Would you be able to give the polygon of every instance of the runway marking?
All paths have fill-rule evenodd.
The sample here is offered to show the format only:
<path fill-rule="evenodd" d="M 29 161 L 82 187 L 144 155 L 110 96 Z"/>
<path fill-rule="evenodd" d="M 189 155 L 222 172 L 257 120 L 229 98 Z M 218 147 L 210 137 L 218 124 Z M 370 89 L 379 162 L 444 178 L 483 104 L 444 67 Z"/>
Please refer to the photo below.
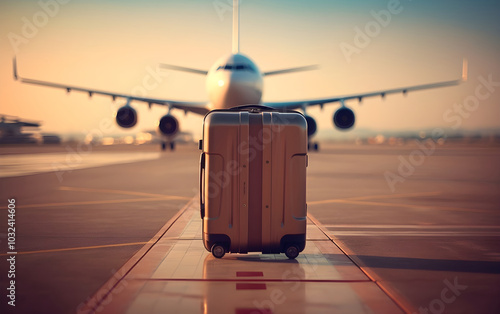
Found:
<path fill-rule="evenodd" d="M 330 224 L 324 224 L 321 226 L 328 228 L 345 228 L 360 229 L 364 228 L 369 229 L 499 229 L 500 231 L 500 226 L 471 225 L 360 225 L 346 224 L 342 225 Z"/>
<path fill-rule="evenodd" d="M 449 231 L 434 231 L 430 230 L 424 231 L 389 231 L 379 230 L 375 231 L 371 230 L 371 231 L 354 230 L 350 231 L 342 230 L 330 230 L 328 231 L 336 236 L 351 236 L 374 237 L 403 237 L 407 236 L 412 237 L 500 237 L 500 232 L 475 231 L 457 231 L 453 232 Z"/>
<path fill-rule="evenodd" d="M 343 199 L 334 199 L 308 202 L 308 205 L 315 205 L 333 203 L 337 203 L 358 205 L 377 206 L 398 207 L 402 207 L 414 209 L 423 209 L 434 210 L 451 211 L 468 212 L 485 213 L 489 213 L 489 211 L 485 210 L 444 206 L 415 205 L 410 204 L 398 203 L 377 202 L 367 201 L 363 201 L 366 199 L 376 199 L 399 198 L 404 197 L 427 196 L 433 196 L 442 194 L 442 192 L 428 192 L 424 193 L 409 193 L 405 194 L 383 195 L 366 196 L 360 197 L 355 197 Z"/>
<path fill-rule="evenodd" d="M 490 213 L 486 210 L 474 209 L 460 208 L 456 207 L 442 206 L 416 205 L 397 203 L 385 203 L 379 202 L 357 201 L 346 201 L 340 203 L 347 203 L 361 205 L 381 206 L 394 207 L 402 207 L 414 209 L 422 209 L 433 210 L 450 211 L 469 212 L 482 213 Z"/>
<path fill-rule="evenodd" d="M 442 194 L 442 192 L 424 192 L 420 193 L 412 193 L 398 194 L 378 195 L 364 196 L 358 197 L 354 197 L 342 199 L 334 199 L 308 202 L 308 204 L 316 205 L 319 204 L 334 203 L 352 201 L 359 201 L 369 199 L 376 199 L 399 198 L 405 197 L 426 196 L 434 196 Z"/>
<path fill-rule="evenodd" d="M 95 313 L 97 309 L 108 297 L 111 293 L 137 265 L 146 255 L 162 238 L 173 225 L 183 214 L 197 199 L 195 196 L 173 216 L 151 239 L 150 241 L 146 242 L 144 246 L 131 257 L 117 272 L 124 275 L 120 278 L 112 277 L 97 290 L 96 294 L 92 296 L 83 309 L 87 310 L 91 313 Z M 91 300 L 94 300 L 98 303 L 95 303 Z M 103 294 L 100 292 L 106 292 Z"/>
<path fill-rule="evenodd" d="M 190 278 L 148 278 L 134 277 L 127 280 L 136 281 L 143 281 L 172 282 L 239 282 L 243 281 L 248 282 L 293 282 L 316 283 L 361 283 L 374 282 L 369 279 L 300 279 L 302 278 L 294 279 L 288 279 L 284 278 L 276 279 L 271 278 L 265 279 L 255 279 L 239 278 L 235 279 L 229 278 L 204 278 L 200 279 Z"/>
<path fill-rule="evenodd" d="M 144 196 L 144 198 L 109 200 L 81 201 L 75 202 L 48 203 L 42 204 L 33 204 L 23 205 L 22 208 L 30 208 L 53 207 L 71 206 L 90 205 L 116 204 L 123 203 L 145 202 L 165 200 L 191 200 L 192 197 L 188 197 L 171 195 L 166 195 L 131 191 L 119 190 L 99 189 L 83 188 L 75 187 L 61 186 L 58 190 L 67 191 L 76 191 L 94 193 L 118 194 L 123 195 Z M 1 207 L 0 209 L 8 209 L 5 207 Z"/>
<path fill-rule="evenodd" d="M 357 200 L 355 201 L 370 199 L 380 199 L 409 197 L 426 196 L 435 196 L 440 195 L 444 192 L 438 191 L 434 192 L 411 193 L 382 195 L 365 196 L 348 198 L 348 200 Z"/>
<path fill-rule="evenodd" d="M 190 197 L 171 196 L 160 194 L 148 193 L 132 191 L 121 190 L 101 189 L 84 188 L 76 187 L 62 186 L 58 189 L 60 190 L 67 191 L 78 191 L 83 192 L 100 193 L 113 194 L 132 195 L 136 196 L 159 197 L 177 197 L 183 199 L 189 200 L 192 198 Z"/>
<path fill-rule="evenodd" d="M 46 253 L 60 252 L 67 251 L 86 250 L 91 249 L 96 249 L 114 247 L 130 246 L 137 245 L 143 245 L 149 242 L 147 241 L 145 242 L 133 242 L 129 243 L 111 244 L 107 245 L 91 246 L 82 247 L 66 248 L 57 249 L 39 250 L 35 251 L 17 252 L 17 255 L 33 254 Z M 9 254 L 0 254 L 0 256 L 6 256 Z"/>
<path fill-rule="evenodd" d="M 335 236 L 383 236 L 401 236 L 424 237 L 430 236 L 435 237 L 496 237 L 500 236 L 500 226 L 488 226 L 446 225 L 335 225 L 329 224 L 331 225 L 322 225 L 331 233 L 335 234 Z M 405 230 L 394 230 L 396 229 L 407 229 Z"/>
<path fill-rule="evenodd" d="M 236 290 L 267 290 L 267 286 L 266 283 L 238 283 L 240 282 L 236 283 Z"/>
<path fill-rule="evenodd" d="M 362 263 L 360 259 L 355 255 L 353 251 L 343 245 L 341 247 L 340 242 L 336 236 L 330 233 L 328 229 L 323 226 L 321 222 L 314 217 L 309 211 L 306 215 L 310 221 L 319 228 L 322 233 L 342 252 L 343 252 L 348 259 L 355 265 L 374 283 L 405 313 L 410 313 L 409 308 L 411 308 L 407 302 L 403 299 L 398 298 L 398 295 L 394 293 L 387 287 L 386 288 L 386 283 L 382 282 L 370 269 L 365 267 Z"/>
<path fill-rule="evenodd" d="M 150 198 L 124 199 L 114 200 L 90 201 L 71 202 L 55 203 L 35 204 L 31 204 L 19 206 L 19 208 L 25 209 L 28 208 L 55 207 L 68 206 L 91 205 L 113 204 L 120 203 L 146 202 L 154 201 L 167 200 L 184 200 L 191 199 L 186 197 L 170 196 L 162 196 L 164 197 Z M 2 208 L 5 209 L 7 208 Z"/>
<path fill-rule="evenodd" d="M 249 271 L 237 271 L 236 273 L 236 277 L 263 277 L 263 272 Z"/>

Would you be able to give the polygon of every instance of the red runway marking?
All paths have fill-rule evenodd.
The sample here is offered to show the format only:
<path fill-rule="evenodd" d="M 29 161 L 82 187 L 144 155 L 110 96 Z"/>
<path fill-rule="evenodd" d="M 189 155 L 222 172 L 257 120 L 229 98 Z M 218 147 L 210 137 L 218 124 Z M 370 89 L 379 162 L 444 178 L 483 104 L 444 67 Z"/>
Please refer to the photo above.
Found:
<path fill-rule="evenodd" d="M 273 314 L 273 311 L 270 309 L 235 309 L 234 312 L 234 314 Z"/>
<path fill-rule="evenodd" d="M 236 290 L 266 290 L 267 288 L 266 284 L 262 283 L 236 283 Z"/>
<path fill-rule="evenodd" d="M 236 276 L 239 277 L 263 277 L 263 272 L 247 271 L 238 271 L 237 273 L 236 271 Z"/>
<path fill-rule="evenodd" d="M 249 308 L 239 308 L 235 309 L 235 314 L 273 314 L 273 312 L 271 309 L 267 309 Z"/>

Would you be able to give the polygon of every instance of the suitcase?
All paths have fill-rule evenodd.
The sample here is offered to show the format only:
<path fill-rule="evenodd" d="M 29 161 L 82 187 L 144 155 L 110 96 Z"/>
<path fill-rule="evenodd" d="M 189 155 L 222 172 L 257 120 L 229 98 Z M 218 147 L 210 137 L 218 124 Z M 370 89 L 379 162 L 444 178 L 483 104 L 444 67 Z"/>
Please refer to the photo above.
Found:
<path fill-rule="evenodd" d="M 201 154 L 200 161 L 200 207 L 204 247 L 217 258 L 221 258 L 226 252 L 237 253 L 259 252 L 272 254 L 283 253 L 292 260 L 305 248 L 307 211 L 306 196 L 306 169 L 308 161 L 307 150 L 307 122 L 303 115 L 294 111 L 282 112 L 261 106 L 244 106 L 226 110 L 213 110 L 205 116 L 203 126 L 203 137 L 200 143 Z"/>

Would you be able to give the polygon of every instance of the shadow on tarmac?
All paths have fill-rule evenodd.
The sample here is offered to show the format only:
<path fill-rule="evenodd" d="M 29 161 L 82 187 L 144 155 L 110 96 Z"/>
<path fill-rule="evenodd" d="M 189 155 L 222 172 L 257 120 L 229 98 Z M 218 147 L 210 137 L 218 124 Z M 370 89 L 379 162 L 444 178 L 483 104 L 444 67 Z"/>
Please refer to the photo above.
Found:
<path fill-rule="evenodd" d="M 500 262 L 488 261 L 455 260 L 437 259 L 410 258 L 402 257 L 389 257 L 373 256 L 357 255 L 356 257 L 360 259 L 366 267 L 375 268 L 401 269 L 424 270 L 475 273 L 500 274 Z"/>

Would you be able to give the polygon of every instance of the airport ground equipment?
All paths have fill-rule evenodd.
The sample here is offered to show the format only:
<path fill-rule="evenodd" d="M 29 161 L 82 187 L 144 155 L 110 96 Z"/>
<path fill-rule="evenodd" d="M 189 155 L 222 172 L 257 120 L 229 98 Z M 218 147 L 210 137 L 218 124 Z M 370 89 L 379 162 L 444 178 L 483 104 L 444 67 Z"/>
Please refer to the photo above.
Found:
<path fill-rule="evenodd" d="M 200 205 L 204 247 L 219 259 L 227 252 L 234 253 L 260 252 L 272 254 L 283 253 L 292 260 L 305 248 L 307 207 L 306 200 L 306 169 L 308 161 L 307 150 L 307 122 L 303 115 L 294 111 L 283 112 L 261 106 L 243 106 L 230 109 L 212 111 L 204 117 L 203 138 L 200 142 L 201 155 L 200 162 Z"/>

